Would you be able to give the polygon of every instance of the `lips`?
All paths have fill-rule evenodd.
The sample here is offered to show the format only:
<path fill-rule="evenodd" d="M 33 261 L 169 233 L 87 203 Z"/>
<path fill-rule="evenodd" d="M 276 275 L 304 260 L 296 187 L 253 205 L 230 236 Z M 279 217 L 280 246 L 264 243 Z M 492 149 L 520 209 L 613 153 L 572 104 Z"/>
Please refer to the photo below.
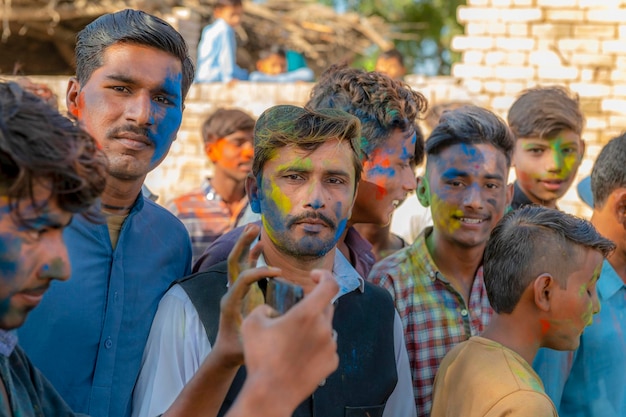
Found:
<path fill-rule="evenodd" d="M 132 133 L 128 132 L 130 133 L 119 134 L 115 137 L 118 142 L 122 144 L 126 147 L 133 150 L 140 151 L 152 147 L 152 142 L 145 136 Z"/>
<path fill-rule="evenodd" d="M 460 223 L 471 226 L 478 225 L 480 225 L 488 220 L 488 217 L 465 216 L 458 216 L 456 217 L 455 217 Z"/>
<path fill-rule="evenodd" d="M 552 191 L 556 191 L 562 188 L 562 187 L 565 182 L 565 181 L 560 179 L 556 179 L 554 180 L 540 180 L 540 182 L 547 190 Z"/>
<path fill-rule="evenodd" d="M 37 306 L 41 301 L 45 293 L 49 287 L 47 286 L 38 287 L 33 289 L 28 289 L 20 291 L 13 295 L 14 298 L 21 300 L 24 304 L 32 306 Z"/>

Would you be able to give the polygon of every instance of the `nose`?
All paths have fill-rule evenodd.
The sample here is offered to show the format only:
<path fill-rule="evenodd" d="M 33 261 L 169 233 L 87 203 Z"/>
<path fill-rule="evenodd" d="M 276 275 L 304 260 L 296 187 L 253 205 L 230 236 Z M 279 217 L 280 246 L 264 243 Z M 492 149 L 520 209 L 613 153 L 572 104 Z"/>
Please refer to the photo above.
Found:
<path fill-rule="evenodd" d="M 593 314 L 596 314 L 600 312 L 601 307 L 596 288 L 594 287 L 592 294 L 592 298 L 591 296 L 592 302 Z"/>
<path fill-rule="evenodd" d="M 254 153 L 254 148 L 252 144 L 253 143 L 247 142 L 241 146 L 241 155 L 243 159 L 247 159 L 249 160 L 253 159 Z"/>
<path fill-rule="evenodd" d="M 307 194 L 306 198 L 305 207 L 309 207 L 315 210 L 318 210 L 325 207 L 326 194 L 325 189 L 323 185 L 320 181 L 314 181 L 311 185 Z"/>
<path fill-rule="evenodd" d="M 409 166 L 402 169 L 402 184 L 403 190 L 407 193 L 414 192 L 417 188 L 417 178 L 412 168 Z"/>
<path fill-rule="evenodd" d="M 64 281 L 69 279 L 71 270 L 67 250 L 61 230 L 49 231 L 47 238 L 43 243 L 45 254 L 44 260 L 45 259 L 40 276 L 42 278 L 54 279 Z"/>
<path fill-rule="evenodd" d="M 559 151 L 550 149 L 549 156 L 547 162 L 548 167 L 546 167 L 549 172 L 559 172 L 563 169 L 564 163 L 564 159 L 563 154 Z"/>
<path fill-rule="evenodd" d="M 128 100 L 128 105 L 126 111 L 126 120 L 134 122 L 139 126 L 150 126 L 154 124 L 155 112 L 155 105 L 148 91 L 137 91 L 132 100 Z"/>
<path fill-rule="evenodd" d="M 466 189 L 463 199 L 463 203 L 466 207 L 470 207 L 477 210 L 483 208 L 483 204 L 482 197 L 481 188 L 480 184 L 470 184 Z"/>

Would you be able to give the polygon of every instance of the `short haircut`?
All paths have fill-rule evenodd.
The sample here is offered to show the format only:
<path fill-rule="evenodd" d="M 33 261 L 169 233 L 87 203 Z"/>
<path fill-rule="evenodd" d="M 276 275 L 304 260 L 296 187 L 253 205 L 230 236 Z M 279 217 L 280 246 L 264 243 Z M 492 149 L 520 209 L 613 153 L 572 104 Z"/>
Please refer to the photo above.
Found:
<path fill-rule="evenodd" d="M 214 141 L 239 131 L 245 131 L 254 129 L 255 121 L 251 116 L 243 111 L 236 109 L 229 109 L 219 108 L 208 116 L 204 121 L 202 127 L 202 136 L 205 143 Z"/>
<path fill-rule="evenodd" d="M 269 47 L 264 49 L 262 49 L 259 53 L 259 59 L 262 60 L 269 58 L 270 56 L 277 55 L 281 57 L 286 59 L 286 52 L 284 48 L 280 46 L 276 45 L 273 45 Z"/>
<path fill-rule="evenodd" d="M 194 65 L 189 55 L 185 40 L 170 24 L 159 18 L 138 10 L 128 9 L 113 13 L 106 14 L 93 21 L 78 33 L 75 51 L 76 56 L 77 78 L 81 86 L 88 82 L 93 72 L 103 65 L 104 54 L 106 49 L 115 44 L 133 44 L 150 47 L 166 52 L 179 59 L 182 65 L 182 79 L 181 90 L 183 101 L 186 96 L 194 77 Z"/>
<path fill-rule="evenodd" d="M 582 255 L 581 249 L 597 250 L 605 258 L 614 250 L 615 246 L 611 241 L 601 236 L 590 222 L 560 211 L 539 206 L 525 206 L 506 215 L 492 231 L 484 253 L 484 281 L 490 303 L 496 313 L 511 313 L 514 309 L 527 287 L 542 273 L 551 273 L 561 288 L 566 288 L 569 275 L 580 267 Z"/>
<path fill-rule="evenodd" d="M 434 128 L 426 142 L 426 152 L 428 156 L 435 156 L 452 145 L 461 144 L 471 145 L 476 144 L 490 144 L 500 151 L 505 155 L 508 167 L 510 166 L 515 144 L 514 137 L 504 121 L 494 113 L 486 109 L 473 105 L 466 105 L 453 110 L 445 111 L 440 118 L 439 124 Z"/>
<path fill-rule="evenodd" d="M 571 93 L 566 88 L 558 86 L 549 86 L 547 87 L 538 87 L 525 90 L 512 105 L 508 113 L 508 123 L 516 138 L 551 138 L 564 130 L 570 130 L 581 136 L 584 123 L 584 117 L 580 109 L 578 96 Z"/>
<path fill-rule="evenodd" d="M 55 109 L 33 94 L 26 91 L 15 82 L 0 82 L 0 195 L 8 197 L 10 206 L 14 209 L 20 200 L 29 199 L 34 202 L 34 185 L 40 184 L 51 189 L 50 200 L 56 202 L 62 210 L 73 213 L 83 212 L 93 219 L 98 219 L 94 205 L 106 185 L 107 159 L 94 140 L 73 121 L 63 116 Z M 18 220 L 22 220 L 20 213 L 16 213 Z"/>
<path fill-rule="evenodd" d="M 328 141 L 334 139 L 348 142 L 352 151 L 351 158 L 355 170 L 356 182 L 360 180 L 362 169 L 362 158 L 360 142 L 360 123 L 357 118 L 343 111 L 335 109 L 324 109 L 314 110 L 291 105 L 278 105 L 270 108 L 261 114 L 254 129 L 254 155 L 252 171 L 256 177 L 260 178 L 264 164 L 272 158 L 281 147 L 292 146 L 312 152 Z"/>
<path fill-rule="evenodd" d="M 609 141 L 600 152 L 595 161 L 591 174 L 591 186 L 593 197 L 594 207 L 601 208 L 606 202 L 610 194 L 615 190 L 619 188 L 626 187 L 626 133 L 622 133 L 621 135 Z"/>
<path fill-rule="evenodd" d="M 414 129 L 421 112 L 425 112 L 427 108 L 427 100 L 422 94 L 413 90 L 406 83 L 377 72 L 367 72 L 360 69 L 350 68 L 344 65 L 333 65 L 324 72 L 313 88 L 307 106 L 314 109 L 331 108 L 340 109 L 357 117 L 361 121 L 362 139 L 362 148 L 367 158 L 374 150 L 382 147 L 390 137 L 395 129 L 405 132 Z M 416 156 L 420 163 L 423 158 L 423 142 L 416 144 Z"/>
<path fill-rule="evenodd" d="M 227 7 L 242 7 L 243 5 L 242 0 L 216 0 L 213 6 L 215 10 L 216 9 Z"/>
<path fill-rule="evenodd" d="M 404 65 L 404 57 L 402 53 L 396 49 L 394 48 L 395 49 L 390 49 L 383 52 L 378 56 L 379 60 L 380 58 L 387 59 L 394 59 L 398 61 L 403 67 Z"/>

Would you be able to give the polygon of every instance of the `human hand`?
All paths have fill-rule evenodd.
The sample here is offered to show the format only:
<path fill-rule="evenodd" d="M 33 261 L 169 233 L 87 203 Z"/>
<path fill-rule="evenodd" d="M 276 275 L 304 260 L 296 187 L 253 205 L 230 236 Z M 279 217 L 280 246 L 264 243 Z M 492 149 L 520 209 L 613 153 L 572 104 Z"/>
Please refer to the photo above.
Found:
<path fill-rule="evenodd" d="M 307 296 L 282 316 L 274 317 L 275 311 L 267 305 L 258 306 L 244 321 L 241 328 L 247 373 L 247 378 L 243 389 L 239 396 L 245 404 L 245 398 L 254 398 L 255 409 L 265 416 L 290 416 L 297 406 L 318 387 L 320 383 L 337 368 L 339 360 L 337 353 L 336 335 L 332 328 L 333 307 L 331 301 L 338 291 L 338 285 L 330 272 L 322 270 L 314 270 L 310 273 L 314 281 L 319 282 Z"/>
<path fill-rule="evenodd" d="M 264 278 L 279 276 L 281 272 L 280 268 L 266 267 L 256 268 L 256 263 L 261 252 L 262 246 L 260 242 L 250 249 L 250 245 L 258 235 L 261 227 L 253 223 L 247 225 L 230 253 L 227 261 L 228 265 L 228 273 L 229 289 L 222 299 L 220 305 L 220 316 L 219 329 L 213 349 L 216 355 L 221 355 L 224 363 L 230 366 L 241 366 L 244 360 L 240 334 L 240 328 L 244 316 L 255 307 L 264 303 L 263 295 L 258 286 L 252 284 Z"/>

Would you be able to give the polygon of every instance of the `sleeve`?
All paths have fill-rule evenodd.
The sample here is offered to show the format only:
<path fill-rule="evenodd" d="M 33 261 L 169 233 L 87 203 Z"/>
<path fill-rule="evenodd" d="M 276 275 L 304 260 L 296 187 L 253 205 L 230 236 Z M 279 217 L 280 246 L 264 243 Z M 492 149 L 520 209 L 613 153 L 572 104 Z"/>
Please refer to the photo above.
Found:
<path fill-rule="evenodd" d="M 132 417 L 155 417 L 165 412 L 171 405 L 182 390 L 184 386 L 193 376 L 211 350 L 211 346 L 203 326 L 191 301 L 180 285 L 174 285 L 165 295 L 159 304 L 149 335 L 144 352 L 139 376 L 133 393 L 132 412 Z"/>
<path fill-rule="evenodd" d="M 565 386 L 569 376 L 572 366 L 574 353 L 570 351 L 558 351 L 546 348 L 540 348 L 533 363 L 533 367 L 543 382 L 546 394 L 550 397 L 558 409 L 560 405 Z"/>
<path fill-rule="evenodd" d="M 488 410 L 484 417 L 526 417 L 530 416 L 537 417 L 558 417 L 555 407 L 550 400 L 545 394 L 534 391 L 518 391 L 504 397 L 497 402 L 492 408 Z"/>
<path fill-rule="evenodd" d="M 234 30 L 232 28 L 228 27 L 221 37 L 221 51 L 218 59 L 221 72 L 221 81 L 227 83 L 234 79 L 246 79 L 247 75 L 244 70 L 238 67 L 236 63 L 236 52 L 237 48 Z"/>
<path fill-rule="evenodd" d="M 396 306 L 396 295 L 392 277 L 388 273 L 383 272 L 390 269 L 385 267 L 384 260 L 376 264 L 368 276 L 367 280 L 377 286 L 385 289 L 390 294 L 393 301 Z"/>
<path fill-rule="evenodd" d="M 383 413 L 383 417 L 413 417 L 417 416 L 410 370 L 410 366 L 404 338 L 403 329 L 397 310 L 394 314 L 394 346 L 396 358 L 396 364 L 398 380 L 396 387 L 390 396 L 387 402 Z"/>

